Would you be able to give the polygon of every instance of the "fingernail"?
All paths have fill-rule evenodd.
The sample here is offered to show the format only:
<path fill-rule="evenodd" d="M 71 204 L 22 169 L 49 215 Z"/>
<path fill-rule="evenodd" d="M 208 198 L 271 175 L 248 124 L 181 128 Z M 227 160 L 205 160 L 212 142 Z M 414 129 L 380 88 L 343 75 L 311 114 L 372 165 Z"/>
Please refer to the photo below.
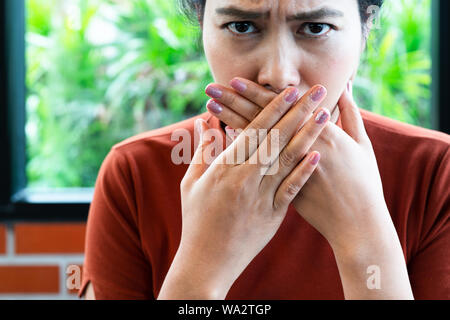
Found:
<path fill-rule="evenodd" d="M 321 100 L 325 95 L 326 93 L 326 89 L 324 87 L 320 86 L 316 88 L 311 95 L 311 98 L 313 102 L 317 102 Z"/>
<path fill-rule="evenodd" d="M 213 98 L 217 99 L 222 97 L 223 93 L 220 89 L 210 85 L 205 89 L 206 94 L 212 98 Z"/>
<path fill-rule="evenodd" d="M 213 113 L 217 114 L 221 114 L 223 110 L 223 107 L 219 104 L 213 100 L 210 100 L 207 105 L 207 109 Z"/>
<path fill-rule="evenodd" d="M 247 90 L 247 85 L 241 81 L 237 79 L 233 79 L 230 84 L 232 88 L 239 92 L 243 93 L 244 92 Z"/>
<path fill-rule="evenodd" d="M 322 109 L 317 115 L 315 119 L 316 123 L 319 124 L 324 124 L 329 118 L 329 113 Z"/>
<path fill-rule="evenodd" d="M 291 103 L 295 102 L 299 94 L 299 90 L 297 88 L 293 87 L 288 92 L 285 97 L 285 101 L 289 103 Z"/>
<path fill-rule="evenodd" d="M 321 157 L 319 153 L 314 153 L 310 158 L 310 163 L 315 166 L 316 165 L 317 165 L 320 160 Z"/>

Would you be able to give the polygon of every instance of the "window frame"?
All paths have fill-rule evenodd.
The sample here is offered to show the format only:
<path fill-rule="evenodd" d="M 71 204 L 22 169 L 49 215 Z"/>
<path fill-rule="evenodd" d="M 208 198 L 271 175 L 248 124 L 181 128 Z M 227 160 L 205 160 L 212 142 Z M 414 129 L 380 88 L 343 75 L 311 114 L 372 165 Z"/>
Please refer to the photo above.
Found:
<path fill-rule="evenodd" d="M 447 77 L 450 73 L 450 64 L 447 57 L 450 57 L 450 45 L 445 36 L 450 33 L 450 23 L 447 14 L 450 10 L 450 2 L 445 0 L 432 0 L 432 14 L 431 18 L 432 26 L 432 40 L 431 44 L 432 66 L 432 97 L 431 101 L 432 123 L 432 127 L 445 133 L 450 134 L 450 109 L 444 107 L 446 101 L 450 101 L 450 90 L 444 88 L 448 83 Z"/>
<path fill-rule="evenodd" d="M 6 175 L 0 182 L 0 221 L 13 221 L 17 220 L 34 221 L 86 221 L 93 192 L 93 189 L 68 189 L 58 191 L 57 199 L 52 199 L 51 193 L 43 194 L 35 194 L 26 189 L 26 138 L 25 131 L 26 115 L 25 56 L 25 0 L 2 0 L 0 4 L 0 12 L 4 15 L 0 21 L 0 73 L 0 145 L 4 146 L 4 153 L 0 160 L 0 167 Z"/>
<path fill-rule="evenodd" d="M 0 182 L 0 221 L 13 221 L 17 220 L 34 221 L 86 221 L 88 215 L 93 189 L 70 189 L 58 191 L 57 199 L 51 199 L 52 193 L 42 194 L 30 194 L 26 187 L 25 167 L 26 163 L 26 137 L 25 133 L 26 113 L 25 99 L 26 95 L 25 78 L 25 0 L 2 0 L 0 4 L 0 12 L 4 14 L 0 22 L 0 67 L 0 145 L 4 146 L 3 157 L 0 157 L 0 167 L 6 175 Z M 450 91 L 443 88 L 446 83 L 444 76 L 450 74 L 448 59 L 444 58 L 450 56 L 449 44 L 444 38 L 446 34 L 450 34 L 449 18 L 445 17 L 445 13 L 450 11 L 450 1 L 432 0 L 432 46 L 431 51 L 433 64 L 432 69 L 432 100 L 431 115 L 433 128 L 450 134 L 450 109 L 438 107 L 444 105 L 441 101 L 450 101 Z"/>

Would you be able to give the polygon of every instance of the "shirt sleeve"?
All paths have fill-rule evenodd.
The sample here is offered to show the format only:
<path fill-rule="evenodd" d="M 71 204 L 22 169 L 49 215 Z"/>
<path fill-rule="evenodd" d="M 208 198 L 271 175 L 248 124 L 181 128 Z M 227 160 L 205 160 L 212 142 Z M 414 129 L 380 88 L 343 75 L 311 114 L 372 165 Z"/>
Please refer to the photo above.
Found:
<path fill-rule="evenodd" d="M 105 159 L 99 172 L 96 183 L 93 200 L 91 204 L 87 224 L 85 250 L 85 258 L 83 269 L 82 285 L 78 297 L 82 296 L 89 282 L 93 284 L 96 300 L 124 300 L 133 299 L 138 300 L 153 299 L 152 287 L 151 266 L 142 249 L 139 233 L 137 212 L 135 201 L 132 177 L 126 157 L 118 150 L 113 148 Z"/>
<path fill-rule="evenodd" d="M 447 148 L 432 180 L 430 188 L 430 192 L 427 201 L 427 209 L 423 220 L 422 231 L 420 236 L 421 244 L 417 252 L 408 265 L 409 275 L 415 299 L 450 299 L 450 193 L 450 159 L 449 148 Z"/>

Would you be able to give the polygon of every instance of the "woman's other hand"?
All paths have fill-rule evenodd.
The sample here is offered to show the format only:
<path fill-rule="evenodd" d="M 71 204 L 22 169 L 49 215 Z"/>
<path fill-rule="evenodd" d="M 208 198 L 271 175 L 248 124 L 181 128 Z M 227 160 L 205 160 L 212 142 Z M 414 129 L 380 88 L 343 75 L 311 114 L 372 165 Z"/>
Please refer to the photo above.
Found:
<path fill-rule="evenodd" d="M 299 214 L 326 238 L 333 249 L 339 265 L 341 261 L 353 262 L 351 268 L 340 268 L 342 277 L 349 273 L 344 270 L 352 269 L 354 265 L 360 265 L 360 279 L 364 278 L 367 267 L 375 264 L 387 270 L 392 267 L 397 270 L 390 277 L 386 276 L 383 283 L 388 293 L 397 292 L 399 287 L 405 289 L 399 296 L 410 298 L 410 291 L 406 268 L 399 240 L 384 198 L 382 183 L 373 147 L 365 129 L 361 115 L 352 97 L 352 84 L 351 81 L 343 92 L 338 103 L 341 115 L 342 129 L 332 123 L 326 126 L 310 149 L 320 151 L 322 161 L 311 177 L 295 198 L 293 204 Z M 230 89 L 222 98 L 215 98 L 222 108 L 222 113 L 210 112 L 228 125 L 237 121 L 230 120 L 237 113 L 239 121 L 245 125 L 242 119 L 251 119 L 251 113 L 258 108 L 264 109 L 264 104 L 271 98 L 267 91 L 246 80 L 246 86 L 239 88 L 232 82 L 232 86 L 238 93 Z M 239 109 L 235 101 L 246 99 L 245 109 Z M 347 286 L 347 297 L 357 296 L 354 289 Z M 394 286 L 402 279 L 404 286 Z M 395 266 L 390 263 L 396 261 Z M 228 107 L 227 103 L 234 105 Z M 291 169 L 287 166 L 286 171 Z"/>
<path fill-rule="evenodd" d="M 299 91 L 295 88 L 288 88 L 273 100 L 247 127 L 245 131 L 223 152 L 215 158 L 211 164 L 205 163 L 204 159 L 208 157 L 208 127 L 205 121 L 199 121 L 201 141 L 181 185 L 182 209 L 182 234 L 179 248 L 162 287 L 159 299 L 223 299 L 234 282 L 254 258 L 274 236 L 285 217 L 288 207 L 316 168 L 320 157 L 318 152 L 307 152 L 326 125 L 330 114 L 325 110 L 318 110 L 313 118 L 308 119 L 315 108 L 326 97 L 326 89 L 321 86 L 315 86 L 298 101 Z M 266 130 L 266 135 L 256 144 L 247 148 L 248 138 L 253 130 Z M 274 143 L 280 144 L 275 154 L 270 153 L 269 161 L 264 163 L 260 161 Z M 245 157 L 240 161 L 229 163 L 229 159 L 235 159 L 235 154 L 244 149 Z"/>

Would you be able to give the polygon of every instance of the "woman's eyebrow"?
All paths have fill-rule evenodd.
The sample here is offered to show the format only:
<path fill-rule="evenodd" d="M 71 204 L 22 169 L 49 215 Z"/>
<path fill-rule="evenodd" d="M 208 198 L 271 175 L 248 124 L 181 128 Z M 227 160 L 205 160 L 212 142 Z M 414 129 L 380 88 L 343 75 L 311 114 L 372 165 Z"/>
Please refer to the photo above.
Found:
<path fill-rule="evenodd" d="M 235 18 L 244 19 L 256 20 L 257 19 L 268 19 L 270 16 L 270 11 L 263 12 L 257 11 L 252 11 L 240 9 L 231 5 L 230 7 L 216 8 L 216 14 L 223 15 Z M 343 17 L 344 13 L 338 10 L 326 7 L 320 9 L 306 12 L 302 12 L 291 15 L 287 17 L 287 21 L 299 20 L 303 21 L 310 20 L 316 20 L 328 17 Z"/>
<path fill-rule="evenodd" d="M 229 16 L 234 18 L 249 19 L 268 19 L 270 16 L 270 11 L 265 12 L 253 11 L 249 11 L 240 9 L 233 6 L 229 6 L 231 7 L 216 8 L 216 13 L 220 15 L 224 15 Z"/>
<path fill-rule="evenodd" d="M 325 7 L 320 9 L 306 12 L 301 12 L 287 17 L 287 21 L 300 20 L 304 21 L 307 20 L 318 20 L 320 19 L 334 17 L 332 18 L 339 17 L 344 17 L 344 13 L 343 12 L 336 9 L 328 8 L 329 7 Z"/>

